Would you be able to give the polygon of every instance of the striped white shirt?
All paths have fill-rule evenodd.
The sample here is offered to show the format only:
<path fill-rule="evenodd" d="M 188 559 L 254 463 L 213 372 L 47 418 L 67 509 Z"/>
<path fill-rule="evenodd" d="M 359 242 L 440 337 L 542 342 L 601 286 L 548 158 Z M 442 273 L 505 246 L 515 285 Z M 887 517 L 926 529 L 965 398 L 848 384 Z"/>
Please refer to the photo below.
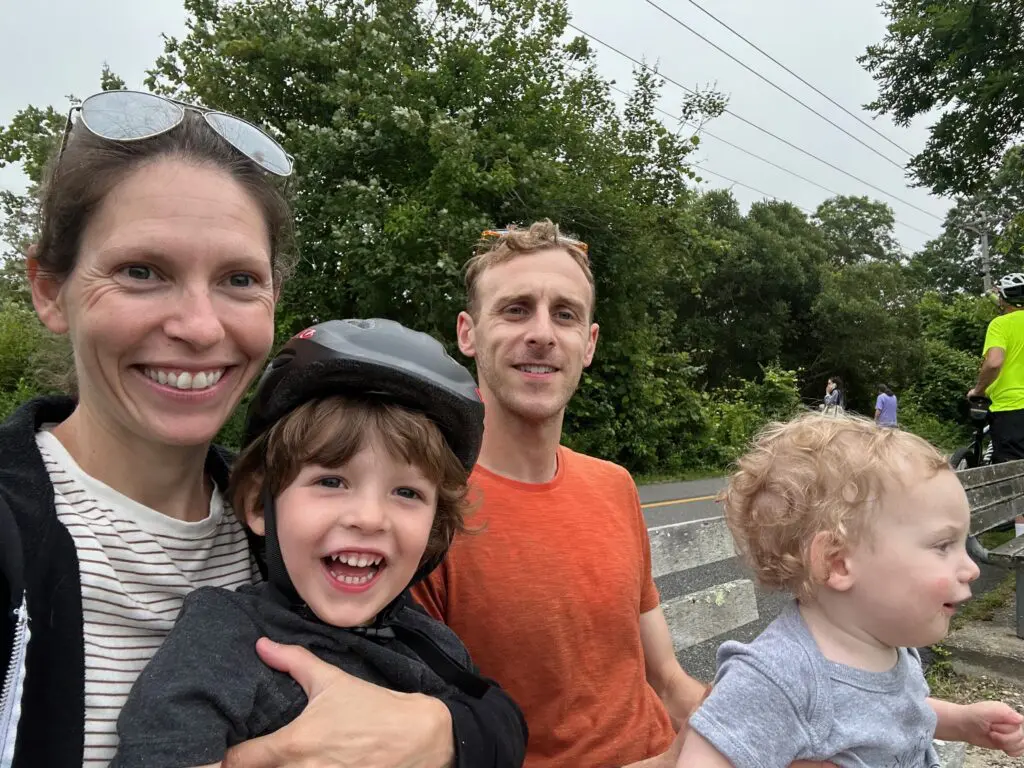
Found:
<path fill-rule="evenodd" d="M 129 498 L 85 473 L 50 431 L 37 432 L 36 441 L 54 488 L 57 515 L 74 539 L 79 563 L 84 617 L 85 684 L 85 745 L 83 765 L 92 768 L 106 767 L 117 749 L 116 721 L 132 685 L 175 622 L 186 594 L 200 586 L 219 586 L 233 588 L 260 578 L 248 549 L 245 532 L 218 491 L 213 492 L 208 518 L 196 523 L 172 519 Z"/>

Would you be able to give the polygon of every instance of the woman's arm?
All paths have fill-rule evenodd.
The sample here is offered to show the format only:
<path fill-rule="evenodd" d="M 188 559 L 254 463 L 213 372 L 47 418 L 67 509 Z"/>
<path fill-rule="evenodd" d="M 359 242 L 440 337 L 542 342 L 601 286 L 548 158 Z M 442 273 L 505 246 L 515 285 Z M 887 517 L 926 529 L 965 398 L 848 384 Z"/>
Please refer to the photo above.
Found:
<path fill-rule="evenodd" d="M 450 768 L 455 765 L 456 749 L 453 731 L 459 718 L 443 701 L 420 694 L 409 694 L 388 690 L 359 679 L 321 660 L 301 647 L 282 645 L 261 637 L 256 646 L 260 658 L 271 668 L 291 675 L 307 694 L 308 704 L 302 714 L 288 725 L 271 734 L 239 744 L 229 750 L 221 768 L 288 768 L 315 764 L 324 768 L 356 766 L 363 768 Z"/>

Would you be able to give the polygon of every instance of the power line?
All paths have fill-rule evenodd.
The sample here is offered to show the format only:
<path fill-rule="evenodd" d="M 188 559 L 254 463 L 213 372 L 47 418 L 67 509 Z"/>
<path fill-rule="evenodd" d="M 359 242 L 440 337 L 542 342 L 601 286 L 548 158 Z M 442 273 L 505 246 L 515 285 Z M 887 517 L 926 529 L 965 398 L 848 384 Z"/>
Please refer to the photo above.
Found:
<path fill-rule="evenodd" d="M 904 148 L 856 114 L 852 112 L 782 63 L 777 59 L 710 12 L 694 0 L 686 0 L 692 5 L 746 43 L 785 71 L 870 130 L 888 143 L 908 156 L 913 156 L 913 153 Z"/>
<path fill-rule="evenodd" d="M 703 172 L 720 178 L 728 182 L 747 189 L 773 201 L 788 203 L 810 215 L 814 215 L 812 210 L 787 200 L 782 199 L 744 183 L 709 169 L 696 163 L 694 166 Z"/>
<path fill-rule="evenodd" d="M 871 183 L 866 181 L 822 158 L 726 108 L 724 112 L 746 124 L 805 155 L 874 190 L 887 197 L 927 215 L 937 220 L 942 221 L 941 217 L 908 201 L 890 193 Z M 567 22 L 567 26 L 648 71 L 680 88 L 690 94 L 699 95 L 697 92 L 674 79 L 660 72 L 612 45 L 583 30 L 571 22 Z"/>
<path fill-rule="evenodd" d="M 835 196 L 844 196 L 839 192 L 807 178 L 796 172 L 728 140 L 670 113 L 662 108 L 654 106 L 654 110 L 673 120 L 687 125 L 698 131 L 741 152 Z M 746 184 L 709 170 L 698 164 L 694 166 L 737 185 L 766 196 L 776 200 L 783 199 L 768 194 Z M 932 239 L 933 235 L 894 217 L 894 223 L 918 233 Z M 609 85 L 611 89 L 629 98 L 629 92 L 614 85 Z M 813 215 L 812 211 L 802 206 L 796 205 L 802 210 Z"/>
<path fill-rule="evenodd" d="M 705 129 L 688 122 L 655 105 L 654 109 L 658 112 L 673 120 L 689 125 L 699 132 L 782 171 L 835 196 L 840 196 L 842 193 L 820 184 L 747 149 L 717 135 Z M 612 89 L 627 97 L 631 95 L 626 91 L 613 85 Z"/>
<path fill-rule="evenodd" d="M 649 5 L 729 58 L 781 93 L 802 106 L 809 111 L 886 161 L 903 171 L 904 167 L 847 130 L 759 72 L 679 19 L 652 0 L 643 0 Z"/>

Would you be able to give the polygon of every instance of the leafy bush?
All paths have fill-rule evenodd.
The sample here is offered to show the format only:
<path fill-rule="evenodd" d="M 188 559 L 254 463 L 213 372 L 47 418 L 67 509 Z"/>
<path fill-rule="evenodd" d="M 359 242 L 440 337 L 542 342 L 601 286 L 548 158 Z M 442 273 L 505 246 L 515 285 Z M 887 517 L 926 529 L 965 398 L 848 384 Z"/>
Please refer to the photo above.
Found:
<path fill-rule="evenodd" d="M 944 420 L 925 410 L 914 396 L 905 396 L 899 400 L 898 418 L 901 428 L 924 438 L 946 453 L 952 453 L 956 448 L 970 441 L 970 429 L 965 424 Z"/>
<path fill-rule="evenodd" d="M 5 419 L 20 405 L 30 399 L 40 394 L 40 393 L 29 380 L 24 379 L 20 379 L 13 389 L 4 389 L 0 390 L 0 421 Z"/>
<path fill-rule="evenodd" d="M 572 448 L 620 463 L 636 472 L 676 472 L 695 466 L 694 437 L 705 431 L 706 417 L 702 396 L 692 387 L 695 371 L 685 353 L 655 354 L 636 349 L 624 362 L 612 361 L 600 365 L 600 374 L 587 373 L 567 415 L 565 441 Z"/>
<path fill-rule="evenodd" d="M 711 469 L 724 468 L 746 451 L 753 437 L 767 422 L 788 420 L 799 412 L 801 405 L 796 372 L 773 364 L 763 367 L 760 381 L 740 381 L 734 388 L 722 389 L 704 395 L 707 419 L 694 464 Z"/>
<path fill-rule="evenodd" d="M 38 356 L 40 350 L 48 348 L 52 343 L 48 338 L 48 334 L 38 320 L 33 310 L 20 301 L 8 298 L 0 301 L 0 419 L 6 418 L 16 407 L 26 400 L 47 390 L 40 382 Z"/>
<path fill-rule="evenodd" d="M 924 345 L 926 356 L 925 362 L 912 389 L 906 391 L 901 400 L 911 399 L 921 411 L 931 415 L 942 421 L 953 423 L 964 421 L 966 413 L 966 393 L 975 382 L 980 364 L 980 356 L 950 347 L 941 341 L 926 340 Z"/>

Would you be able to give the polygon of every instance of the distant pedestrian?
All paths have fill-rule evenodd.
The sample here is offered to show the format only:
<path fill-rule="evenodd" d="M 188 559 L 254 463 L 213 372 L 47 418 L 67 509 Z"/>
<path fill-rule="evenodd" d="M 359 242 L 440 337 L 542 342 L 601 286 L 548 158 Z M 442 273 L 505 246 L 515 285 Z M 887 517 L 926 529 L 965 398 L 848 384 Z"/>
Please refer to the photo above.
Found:
<path fill-rule="evenodd" d="M 878 395 L 876 399 L 875 412 L 875 421 L 879 426 L 892 427 L 897 427 L 897 398 L 891 389 L 887 384 L 882 383 L 878 385 Z"/>
<path fill-rule="evenodd" d="M 825 396 L 821 410 L 828 415 L 840 415 L 844 412 L 845 406 L 845 393 L 842 381 L 840 377 L 834 375 L 828 379 Z"/>

